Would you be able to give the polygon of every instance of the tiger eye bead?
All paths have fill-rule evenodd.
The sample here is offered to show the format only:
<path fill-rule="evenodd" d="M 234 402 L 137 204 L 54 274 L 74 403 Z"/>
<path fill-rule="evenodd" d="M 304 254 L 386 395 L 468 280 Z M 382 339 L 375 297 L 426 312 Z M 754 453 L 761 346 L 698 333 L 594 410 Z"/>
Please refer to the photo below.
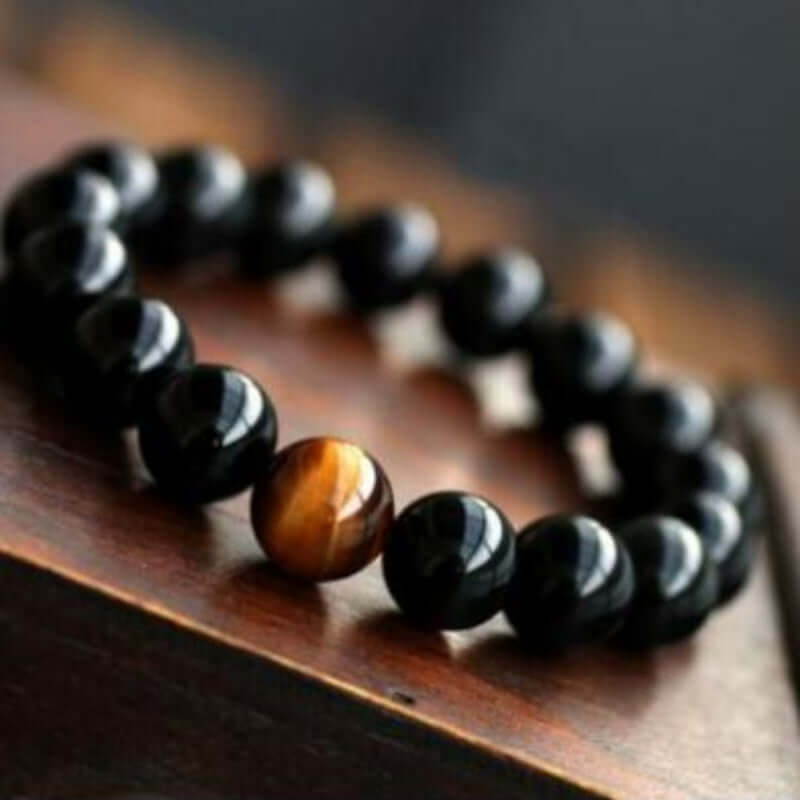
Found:
<path fill-rule="evenodd" d="M 170 307 L 161 301 L 134 297 L 112 297 L 92 306 L 78 320 L 75 326 L 70 354 L 64 365 L 64 387 L 68 397 L 80 413 L 102 424 L 123 427 L 135 421 L 143 404 L 174 371 L 184 368 L 193 362 L 193 346 L 185 324 Z"/>
<path fill-rule="evenodd" d="M 131 143 L 119 141 L 108 141 L 88 145 L 69 153 L 64 164 L 68 167 L 77 167 L 87 169 L 108 179 L 116 190 L 120 200 L 122 225 L 126 229 L 143 220 L 152 209 L 158 186 L 158 171 L 153 157 L 144 149 Z"/>
<path fill-rule="evenodd" d="M 341 282 L 352 305 L 359 310 L 367 312 L 398 305 L 407 301 L 428 285 L 439 251 L 440 241 L 438 225 L 430 213 L 419 207 L 409 205 L 380 210 L 359 219 L 340 230 L 332 241 L 331 254 Z"/>
<path fill-rule="evenodd" d="M 502 512 L 483 498 L 463 492 L 449 491 L 428 495 L 414 502 L 400 514 L 392 527 L 383 557 L 383 570 L 387 588 L 403 613 L 416 623 L 428 628 L 457 630 L 472 627 L 489 619 L 501 609 L 505 592 L 512 575 L 515 561 L 515 542 L 513 528 Z"/>
<path fill-rule="evenodd" d="M 531 381 L 546 423 L 561 429 L 578 423 L 602 421 L 607 418 L 622 388 L 628 385 L 634 373 L 637 360 L 637 350 L 634 338 L 628 328 L 612 316 L 595 312 L 580 314 L 543 313 L 533 317 L 530 324 L 528 346 L 532 362 Z"/>
<path fill-rule="evenodd" d="M 103 298 L 133 294 L 135 287 L 135 278 L 125 246 L 114 232 L 101 226 L 75 222 L 62 222 L 34 233 L 26 239 L 13 263 L 10 279 L 10 289 L 13 299 L 13 312 L 25 330 L 40 338 L 44 334 L 63 337 L 80 314 Z"/>
<path fill-rule="evenodd" d="M 239 493 L 252 484 L 258 472 L 273 454 L 277 436 L 277 418 L 272 403 L 252 378 L 231 367 L 202 364 L 178 372 L 168 379 L 145 407 L 139 422 L 139 439 L 144 461 L 162 493 L 186 503 L 206 503 Z"/>
<path fill-rule="evenodd" d="M 159 185 L 153 211 L 146 224 L 137 229 L 134 241 L 137 250 L 145 258 L 164 264 L 171 264 L 186 259 L 208 255 L 233 244 L 240 231 L 243 217 L 246 182 L 246 173 L 240 161 L 232 154 L 221 148 L 206 146 L 169 151 L 157 159 Z"/>
<path fill-rule="evenodd" d="M 618 395 L 608 422 L 609 441 L 612 458 L 626 481 L 637 487 L 651 485 L 662 461 L 676 454 L 690 453 L 700 448 L 712 436 L 716 423 L 716 409 L 711 395 L 700 385 L 687 381 L 671 383 L 644 383 L 630 386 Z"/>
<path fill-rule="evenodd" d="M 12 195 L 6 207 L 3 220 L 3 241 L 6 254 L 12 258 L 27 236 L 37 230 L 64 221 L 80 222 L 112 227 L 119 222 L 121 209 L 119 196 L 110 182 L 102 176 L 88 170 L 71 168 L 54 170 L 37 174 L 21 185 Z"/>
<path fill-rule="evenodd" d="M 246 217 L 240 250 L 241 268 L 246 274 L 254 276 L 278 274 L 303 264 L 315 255 L 327 241 L 330 234 L 336 199 L 334 184 L 327 172 L 315 164 L 303 161 L 292 161 L 270 169 L 253 177 L 248 188 Z"/>
<path fill-rule="evenodd" d="M 522 530 L 517 538 L 517 565 L 506 596 L 505 614 L 518 635 L 533 649 L 544 652 L 557 651 L 567 646 L 606 638 L 622 624 L 634 591 L 634 576 L 629 556 L 617 539 L 601 524 L 590 518 L 578 515 L 555 515 L 535 522 Z"/>
<path fill-rule="evenodd" d="M 623 640 L 634 646 L 651 646 L 669 642 L 688 636 L 698 628 L 714 608 L 718 597 L 718 574 L 698 533 L 686 523 L 674 517 L 661 515 L 650 515 L 636 520 L 624 526 L 619 532 L 619 537 L 627 548 L 634 567 L 636 589 L 621 633 Z"/>
<path fill-rule="evenodd" d="M 716 565 L 719 576 L 719 602 L 724 602 L 735 595 L 745 582 L 752 566 L 754 545 L 752 533 L 747 529 L 737 508 L 726 497 L 707 491 L 693 493 L 677 499 L 665 508 L 665 513 L 686 521 L 700 536 L 711 560 Z"/>
<path fill-rule="evenodd" d="M 321 437 L 296 442 L 280 451 L 256 482 L 251 502 L 251 518 L 255 535 L 269 559 L 286 574 L 308 581 L 324 581 L 345 577 L 365 567 L 380 553 L 393 518 L 393 496 L 390 484 L 379 464 L 360 447 L 340 439 Z"/>
<path fill-rule="evenodd" d="M 548 295 L 547 281 L 541 267 L 531 256 L 513 249 L 503 249 L 484 254 L 469 261 L 456 272 L 444 280 L 440 289 L 439 304 L 441 324 L 453 344 L 467 355 L 484 356 L 500 355 L 521 344 L 530 317 L 542 307 Z"/>

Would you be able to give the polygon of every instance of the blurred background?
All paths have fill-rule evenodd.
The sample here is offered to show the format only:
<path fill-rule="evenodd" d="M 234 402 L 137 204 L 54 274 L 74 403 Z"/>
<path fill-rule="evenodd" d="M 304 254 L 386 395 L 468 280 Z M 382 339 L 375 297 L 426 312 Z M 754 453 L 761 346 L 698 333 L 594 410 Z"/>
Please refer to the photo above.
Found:
<path fill-rule="evenodd" d="M 346 203 L 356 206 L 404 196 L 426 202 L 440 216 L 453 255 L 504 238 L 530 246 L 578 303 L 610 306 L 631 321 L 654 346 L 695 362 L 699 344 L 708 352 L 701 365 L 727 376 L 745 374 L 799 386 L 800 376 L 794 362 L 794 311 L 800 296 L 800 272 L 795 265 L 796 196 L 800 181 L 800 110 L 794 100 L 799 61 L 800 6 L 780 0 L 747 3 L 737 0 L 584 3 L 573 0 L 507 0 L 501 4 L 467 0 L 313 0 L 0 0 L 3 60 L 70 104 L 96 114 L 153 144 L 210 137 L 256 162 L 286 153 L 308 153 L 325 160 L 339 180 Z"/>

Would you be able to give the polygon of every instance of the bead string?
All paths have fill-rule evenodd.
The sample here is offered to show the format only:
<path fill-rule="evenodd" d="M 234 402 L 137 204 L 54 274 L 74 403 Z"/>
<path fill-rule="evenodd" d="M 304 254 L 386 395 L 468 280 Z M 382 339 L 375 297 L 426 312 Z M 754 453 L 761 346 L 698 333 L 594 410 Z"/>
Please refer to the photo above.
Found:
<path fill-rule="evenodd" d="M 5 289 L 10 326 L 17 340 L 44 351 L 69 405 L 102 425 L 138 428 L 141 456 L 162 493 L 184 503 L 204 504 L 252 488 L 252 528 L 267 557 L 286 574 L 312 581 L 340 578 L 358 571 L 381 553 L 386 586 L 399 607 L 413 622 L 436 629 L 472 628 L 502 610 L 519 636 L 534 650 L 547 651 L 609 637 L 638 646 L 652 646 L 685 637 L 745 583 L 752 560 L 753 480 L 746 460 L 718 438 L 716 404 L 704 388 L 689 382 L 654 382 L 639 375 L 636 340 L 622 322 L 602 313 L 573 314 L 551 306 L 548 282 L 538 262 L 522 251 L 504 247 L 477 255 L 455 272 L 439 272 L 439 228 L 430 213 L 413 205 L 384 208 L 342 223 L 336 218 L 336 188 L 322 167 L 294 160 L 249 174 L 234 155 L 213 146 L 174 150 L 155 157 L 130 143 L 110 142 L 87 146 L 23 183 L 10 197 L 3 216 L 3 241 L 8 267 Z M 516 533 L 502 511 L 482 497 L 455 490 L 420 497 L 395 517 L 391 483 L 377 461 L 354 443 L 323 437 L 294 442 L 276 453 L 277 415 L 265 391 L 252 378 L 233 367 L 195 363 L 193 343 L 184 321 L 164 302 L 137 296 L 133 261 L 169 264 L 224 249 L 236 249 L 246 275 L 268 277 L 287 272 L 322 254 L 330 260 L 351 305 L 363 314 L 400 305 L 424 291 L 435 297 L 443 332 L 464 356 L 478 359 L 519 350 L 531 359 L 531 385 L 548 425 L 562 435 L 583 422 L 603 425 L 609 436 L 610 452 L 628 493 L 657 511 L 611 529 L 586 515 L 560 514 L 534 521 Z"/>

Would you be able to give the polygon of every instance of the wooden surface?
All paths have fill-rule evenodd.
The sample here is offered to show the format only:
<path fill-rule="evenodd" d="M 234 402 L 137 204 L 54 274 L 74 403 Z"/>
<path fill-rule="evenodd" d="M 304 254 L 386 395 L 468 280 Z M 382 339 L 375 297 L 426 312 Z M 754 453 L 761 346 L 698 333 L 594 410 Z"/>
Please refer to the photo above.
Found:
<path fill-rule="evenodd" d="M 151 490 L 130 441 L 101 438 L 65 416 L 6 353 L 0 361 L 0 794 L 80 799 L 145 789 L 177 797 L 367 797 L 593 797 L 730 800 L 794 800 L 800 797 L 800 734 L 770 570 L 762 556 L 747 592 L 715 616 L 694 641 L 636 658 L 603 647 L 544 662 L 519 652 L 502 618 L 466 633 L 435 635 L 416 632 L 395 615 L 376 566 L 346 581 L 310 588 L 289 583 L 263 564 L 249 528 L 244 497 L 193 514 L 170 505 Z M 400 507 L 423 491 L 455 487 L 479 491 L 503 506 L 515 524 L 579 502 L 575 476 L 566 457 L 534 433 L 487 431 L 470 392 L 439 371 L 407 366 L 361 323 L 307 302 L 313 282 L 279 292 L 237 281 L 221 263 L 166 277 L 146 276 L 144 285 L 188 317 L 202 360 L 234 363 L 265 385 L 279 410 L 282 442 L 329 432 L 356 440 L 377 456 L 391 477 Z M 104 128 L 5 79 L 0 79 L 0 183 L 5 189 L 21 172 L 56 155 L 70 143 Z"/>
<path fill-rule="evenodd" d="M 793 669 L 793 681 L 800 708 L 800 497 L 797 490 L 797 467 L 800 450 L 800 417 L 795 399 L 777 391 L 744 392 L 736 404 L 746 433 L 750 450 L 763 477 L 765 496 L 770 513 L 769 528 L 770 563 L 772 568 L 785 636 Z"/>

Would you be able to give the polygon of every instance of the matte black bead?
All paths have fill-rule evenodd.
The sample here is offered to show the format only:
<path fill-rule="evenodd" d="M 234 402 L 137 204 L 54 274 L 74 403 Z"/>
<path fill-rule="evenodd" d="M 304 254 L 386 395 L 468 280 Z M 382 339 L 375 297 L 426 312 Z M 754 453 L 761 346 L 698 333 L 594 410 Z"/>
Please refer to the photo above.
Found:
<path fill-rule="evenodd" d="M 739 508 L 743 508 L 752 496 L 753 486 L 752 476 L 748 463 L 738 450 L 718 440 L 713 440 L 691 453 L 674 455 L 661 463 L 658 475 L 659 486 L 662 496 L 669 498 L 685 492 L 707 490 L 723 496 Z"/>
<path fill-rule="evenodd" d="M 162 301 L 132 297 L 108 298 L 93 306 L 80 317 L 75 327 L 72 357 L 65 365 L 64 383 L 68 396 L 80 412 L 97 422 L 123 427 L 133 423 L 148 399 L 172 373 L 193 364 L 193 348 L 185 323 Z"/>
<path fill-rule="evenodd" d="M 680 518 L 689 524 L 701 537 L 711 560 L 716 565 L 719 575 L 719 603 L 728 600 L 743 586 L 748 576 L 753 562 L 754 548 L 753 536 L 747 529 L 736 507 L 727 498 L 712 492 L 696 492 L 677 499 L 665 508 L 665 513 Z"/>
<path fill-rule="evenodd" d="M 108 179 L 117 191 L 121 206 L 122 225 L 126 229 L 145 219 L 152 210 L 158 187 L 158 170 L 154 159 L 147 150 L 130 143 L 121 141 L 97 142 L 69 153 L 65 163 L 67 167 L 78 167 L 88 169 Z"/>
<path fill-rule="evenodd" d="M 613 316 L 593 312 L 581 314 L 544 313 L 534 317 L 529 328 L 529 347 L 532 360 L 531 381 L 546 423 L 561 428 L 580 423 L 606 421 L 622 389 L 629 384 L 634 374 L 637 361 L 637 347 L 631 331 Z"/>
<path fill-rule="evenodd" d="M 211 254 L 234 244 L 241 231 L 245 207 L 246 173 L 240 161 L 225 149 L 209 146 L 174 150 L 158 157 L 159 187 L 153 211 L 146 224 L 137 230 L 135 240 L 136 248 L 143 258 L 166 264 Z"/>
<path fill-rule="evenodd" d="M 59 169 L 36 174 L 20 186 L 12 195 L 6 207 L 3 222 L 3 241 L 6 254 L 12 257 L 28 236 L 39 229 L 64 221 L 73 221 L 113 227 L 120 219 L 120 201 L 117 193 L 109 181 L 102 176 L 84 169 Z"/>
<path fill-rule="evenodd" d="M 715 606 L 718 596 L 718 575 L 698 533 L 682 520 L 670 516 L 652 515 L 636 520 L 624 526 L 619 532 L 619 537 L 627 548 L 634 566 L 636 589 L 622 633 L 623 639 L 635 646 L 651 646 L 676 640 L 692 634 L 703 622 Z"/>
<path fill-rule="evenodd" d="M 515 550 L 514 531 L 502 512 L 482 498 L 466 493 L 451 491 L 428 495 L 411 504 L 395 520 L 384 551 L 383 570 L 387 586 L 396 603 L 409 618 L 422 625 L 437 629 L 462 629 L 477 625 L 493 616 L 502 606 L 504 594 L 513 572 Z"/>
<path fill-rule="evenodd" d="M 102 226 L 67 221 L 39 230 L 28 237 L 19 249 L 11 269 L 10 286 L 13 300 L 12 309 L 22 329 L 34 336 L 45 333 L 49 336 L 66 337 L 78 317 L 92 305 L 105 298 L 132 294 L 135 289 L 135 277 L 125 246 L 114 232 Z"/>
<path fill-rule="evenodd" d="M 253 483 L 259 471 L 263 471 L 274 451 L 277 435 L 277 418 L 271 402 L 253 379 L 238 370 L 226 366 L 198 365 L 175 375 L 166 383 L 142 416 L 139 426 L 140 444 L 144 460 L 161 491 L 183 502 L 206 503 L 241 492 Z"/>
<path fill-rule="evenodd" d="M 453 344 L 466 354 L 474 356 L 500 355 L 523 343 L 527 326 L 531 318 L 545 303 L 548 293 L 547 281 L 539 264 L 529 255 L 513 249 L 501 249 L 481 255 L 469 261 L 441 284 L 439 300 L 441 324 Z"/>
<path fill-rule="evenodd" d="M 518 635 L 532 648 L 546 652 L 606 638 L 622 624 L 634 591 L 633 570 L 627 552 L 606 528 L 591 518 L 577 515 L 556 515 L 537 521 L 523 529 L 517 539 L 517 565 L 505 599 L 505 614 Z"/>
<path fill-rule="evenodd" d="M 636 486 L 648 486 L 654 484 L 658 465 L 662 459 L 677 454 L 693 452 L 702 446 L 713 434 L 716 422 L 715 404 L 709 393 L 700 385 L 686 381 L 671 383 L 644 383 L 632 386 L 620 393 L 614 404 L 608 425 L 611 454 L 616 465 L 627 482 Z"/>
<path fill-rule="evenodd" d="M 317 254 L 327 242 L 330 235 L 336 200 L 334 184 L 327 172 L 319 166 L 306 161 L 290 161 L 252 177 L 248 190 L 247 209 L 241 249 L 241 268 L 248 275 L 270 275 L 280 273 L 301 265 Z"/>
<path fill-rule="evenodd" d="M 331 253 L 341 282 L 352 305 L 364 312 L 398 305 L 407 301 L 428 285 L 438 256 L 440 243 L 438 226 L 432 215 L 422 208 L 411 206 L 401 206 L 381 210 L 365 216 L 346 226 L 337 233 L 332 243 Z"/>

